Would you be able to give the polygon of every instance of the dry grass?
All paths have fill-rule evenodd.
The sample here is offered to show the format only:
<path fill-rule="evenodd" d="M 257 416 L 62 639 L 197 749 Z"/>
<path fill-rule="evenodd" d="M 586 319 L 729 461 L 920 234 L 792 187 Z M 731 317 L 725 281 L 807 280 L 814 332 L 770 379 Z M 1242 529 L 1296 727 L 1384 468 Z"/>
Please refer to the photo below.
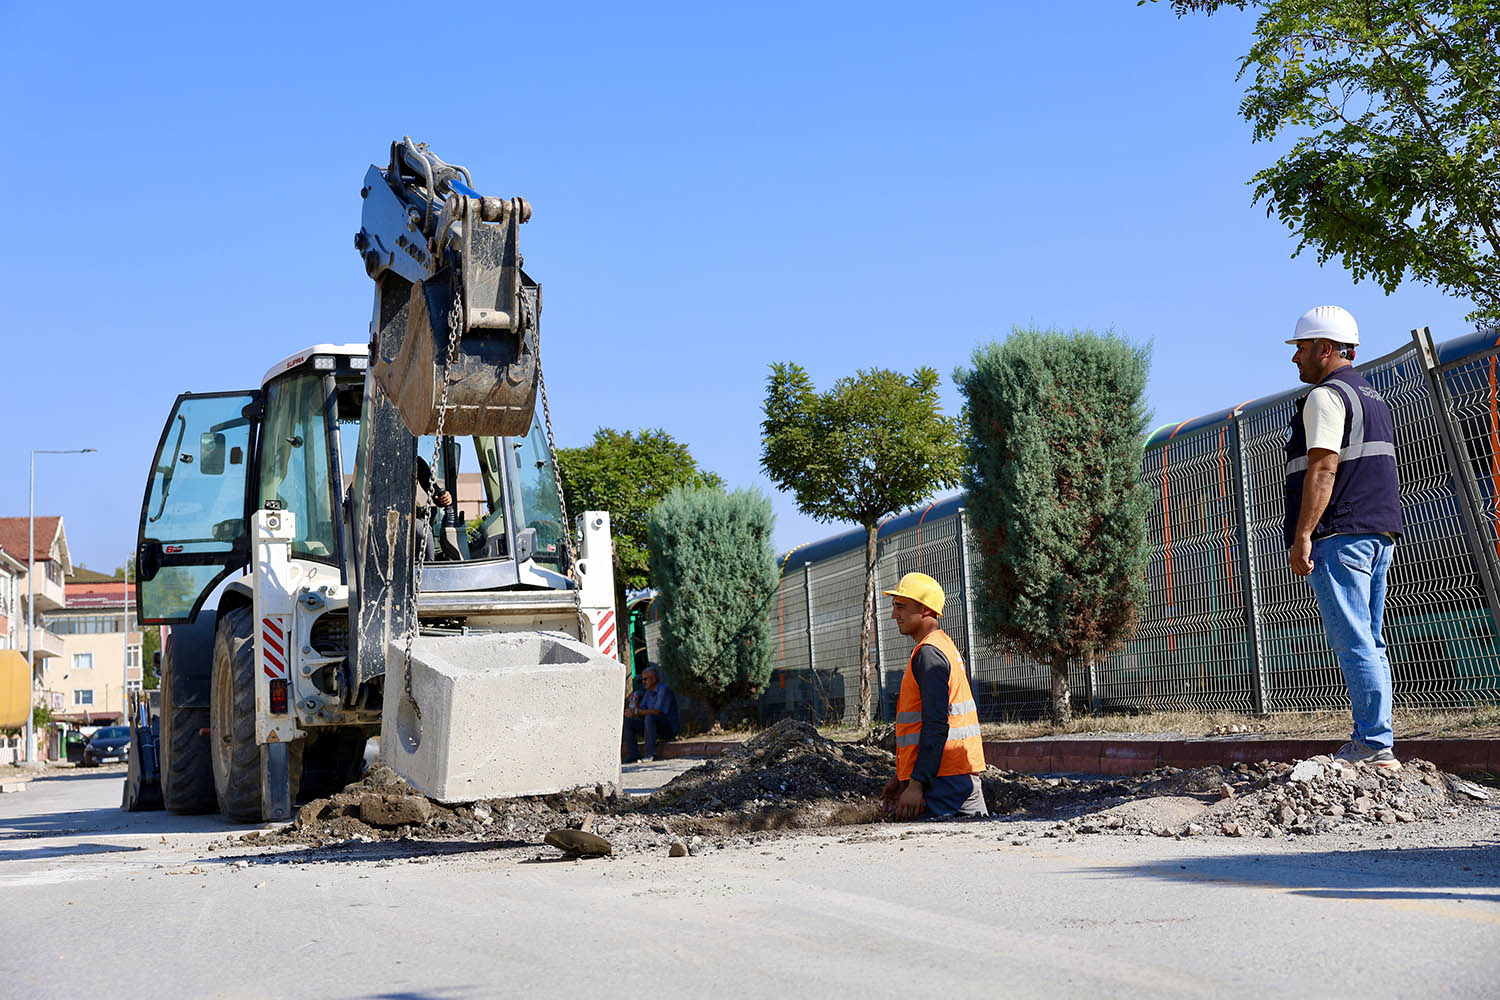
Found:
<path fill-rule="evenodd" d="M 1351 720 L 1346 712 L 1281 713 L 1262 717 L 1233 713 L 1154 712 L 1138 714 L 1113 714 L 1075 717 L 1070 723 L 1058 727 L 1046 720 L 988 722 L 981 726 L 985 740 L 1026 739 L 1070 735 L 1147 734 L 1191 738 L 1238 733 L 1249 736 L 1269 737 L 1347 739 Z M 1475 708 L 1436 710 L 1398 710 L 1393 714 L 1396 739 L 1437 738 L 1500 738 L 1500 706 L 1492 705 Z M 867 730 L 851 726 L 821 726 L 817 731 L 827 738 L 843 741 L 860 739 Z M 688 740 L 743 741 L 756 730 L 738 729 L 708 736 L 700 734 L 683 737 Z"/>
<path fill-rule="evenodd" d="M 1064 735 L 1097 735 L 1114 733 L 1169 734 L 1189 738 L 1240 732 L 1246 735 L 1271 737 L 1347 739 L 1352 721 L 1346 712 L 1281 713 L 1260 717 L 1231 713 L 1159 712 L 1076 717 L 1069 723 L 1057 726 L 1046 720 L 987 723 L 982 728 L 986 739 L 1022 739 Z M 1500 705 L 1466 709 L 1430 710 L 1396 710 L 1393 722 L 1397 740 L 1420 738 L 1471 738 L 1500 736 Z"/>

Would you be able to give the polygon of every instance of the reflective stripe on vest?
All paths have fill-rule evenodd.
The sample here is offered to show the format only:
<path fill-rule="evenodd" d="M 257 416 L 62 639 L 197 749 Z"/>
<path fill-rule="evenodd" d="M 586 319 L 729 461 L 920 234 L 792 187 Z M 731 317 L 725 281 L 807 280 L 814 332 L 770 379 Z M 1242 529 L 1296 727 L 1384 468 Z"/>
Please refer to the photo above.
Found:
<path fill-rule="evenodd" d="M 921 645 L 931 645 L 945 656 L 949 664 L 948 693 L 948 734 L 936 776 L 950 776 L 983 772 L 985 766 L 977 708 L 971 692 L 961 656 L 950 637 L 940 629 L 936 629 L 913 650 L 902 679 L 896 712 L 897 777 L 901 780 L 909 780 L 916 763 L 922 728 L 922 706 L 920 689 L 911 668 Z"/>
<path fill-rule="evenodd" d="M 1334 480 L 1328 501 L 1311 533 L 1313 540 L 1339 534 L 1363 534 L 1384 533 L 1399 537 L 1404 530 L 1396 460 L 1394 414 L 1379 392 L 1352 366 L 1344 366 L 1330 373 L 1312 392 L 1326 385 L 1337 391 L 1345 404 Z M 1296 402 L 1284 450 L 1285 484 L 1282 539 L 1289 549 L 1295 542 L 1295 533 L 1300 517 L 1309 465 L 1304 412 L 1311 397 L 1311 392 Z"/>
<path fill-rule="evenodd" d="M 1363 407 L 1353 386 L 1341 381 L 1331 380 L 1320 384 L 1335 387 L 1345 396 L 1345 405 L 1350 417 L 1349 442 L 1338 451 L 1339 461 L 1345 462 L 1370 456 L 1387 455 L 1395 458 L 1395 443 L 1381 441 L 1365 442 Z M 1308 457 L 1304 455 L 1286 462 L 1285 476 L 1308 468 Z"/>

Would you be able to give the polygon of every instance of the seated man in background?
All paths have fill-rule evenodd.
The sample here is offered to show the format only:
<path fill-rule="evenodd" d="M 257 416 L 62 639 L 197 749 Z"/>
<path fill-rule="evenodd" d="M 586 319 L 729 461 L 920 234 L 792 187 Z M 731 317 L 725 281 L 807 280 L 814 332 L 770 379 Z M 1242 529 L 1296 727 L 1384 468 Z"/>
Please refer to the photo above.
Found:
<path fill-rule="evenodd" d="M 649 666 L 639 674 L 645 691 L 632 695 L 625 706 L 623 740 L 624 762 L 632 763 L 641 759 L 637 752 L 637 740 L 644 736 L 646 760 L 657 760 L 657 742 L 672 739 L 679 730 L 679 713 L 675 696 L 668 686 L 661 682 L 656 666 Z"/>

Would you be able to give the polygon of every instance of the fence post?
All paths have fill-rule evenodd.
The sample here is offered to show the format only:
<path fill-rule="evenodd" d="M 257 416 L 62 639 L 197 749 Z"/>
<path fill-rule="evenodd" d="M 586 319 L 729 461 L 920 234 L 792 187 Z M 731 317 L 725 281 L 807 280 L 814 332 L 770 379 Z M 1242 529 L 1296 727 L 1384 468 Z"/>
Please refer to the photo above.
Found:
<path fill-rule="evenodd" d="M 1250 528 L 1250 475 L 1243 445 L 1243 415 L 1237 410 L 1230 419 L 1233 466 L 1238 481 L 1235 488 L 1237 541 L 1241 552 L 1241 584 L 1245 599 L 1247 634 L 1251 665 L 1250 691 L 1253 712 L 1260 716 L 1269 712 L 1269 694 L 1265 660 L 1259 595 L 1257 587 L 1258 572 L 1254 538 Z"/>
<path fill-rule="evenodd" d="M 875 563 L 870 574 L 869 585 L 872 592 L 872 637 L 874 645 L 874 667 L 876 678 L 876 694 L 879 706 L 879 718 L 881 722 L 887 721 L 887 708 L 884 690 L 884 671 L 880 638 L 879 587 L 880 553 L 879 542 L 877 538 L 877 553 Z"/>
<path fill-rule="evenodd" d="M 1500 635 L 1500 603 L 1498 599 L 1500 574 L 1496 551 L 1483 541 L 1479 529 L 1481 505 L 1474 493 L 1474 483 L 1467 469 L 1463 450 L 1451 419 L 1452 407 L 1445 384 L 1441 376 L 1436 349 L 1428 326 L 1412 330 L 1418 357 L 1426 377 L 1432 401 L 1432 413 L 1438 429 L 1460 513 L 1460 520 L 1486 600 L 1495 634 Z"/>
<path fill-rule="evenodd" d="M 819 704 L 819 696 L 822 686 L 817 674 L 814 646 L 812 590 L 811 579 L 811 561 L 804 561 L 804 592 L 806 615 L 806 633 L 809 669 L 812 682 L 813 714 L 815 719 L 822 719 L 821 708 Z"/>
<path fill-rule="evenodd" d="M 973 670 L 973 651 L 976 645 L 973 639 L 974 621 L 972 603 L 972 582 L 967 551 L 967 510 L 962 506 L 957 509 L 956 520 L 956 536 L 958 559 L 958 575 L 960 590 L 960 611 L 964 634 L 964 646 L 963 653 L 968 679 L 972 688 Z"/>

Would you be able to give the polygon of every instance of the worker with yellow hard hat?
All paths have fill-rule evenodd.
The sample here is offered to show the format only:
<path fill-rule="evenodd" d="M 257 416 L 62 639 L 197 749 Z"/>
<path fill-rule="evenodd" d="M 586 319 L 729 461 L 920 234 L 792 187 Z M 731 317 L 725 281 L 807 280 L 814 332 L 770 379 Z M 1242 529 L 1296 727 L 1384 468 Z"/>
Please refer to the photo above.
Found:
<path fill-rule="evenodd" d="M 904 575 L 894 589 L 882 592 L 893 598 L 891 616 L 902 634 L 917 640 L 900 685 L 895 726 L 897 769 L 882 791 L 882 805 L 898 819 L 988 815 L 979 779 L 985 765 L 977 711 L 961 656 L 952 640 L 938 625 L 946 599 L 941 586 L 930 576 L 915 571 Z"/>

